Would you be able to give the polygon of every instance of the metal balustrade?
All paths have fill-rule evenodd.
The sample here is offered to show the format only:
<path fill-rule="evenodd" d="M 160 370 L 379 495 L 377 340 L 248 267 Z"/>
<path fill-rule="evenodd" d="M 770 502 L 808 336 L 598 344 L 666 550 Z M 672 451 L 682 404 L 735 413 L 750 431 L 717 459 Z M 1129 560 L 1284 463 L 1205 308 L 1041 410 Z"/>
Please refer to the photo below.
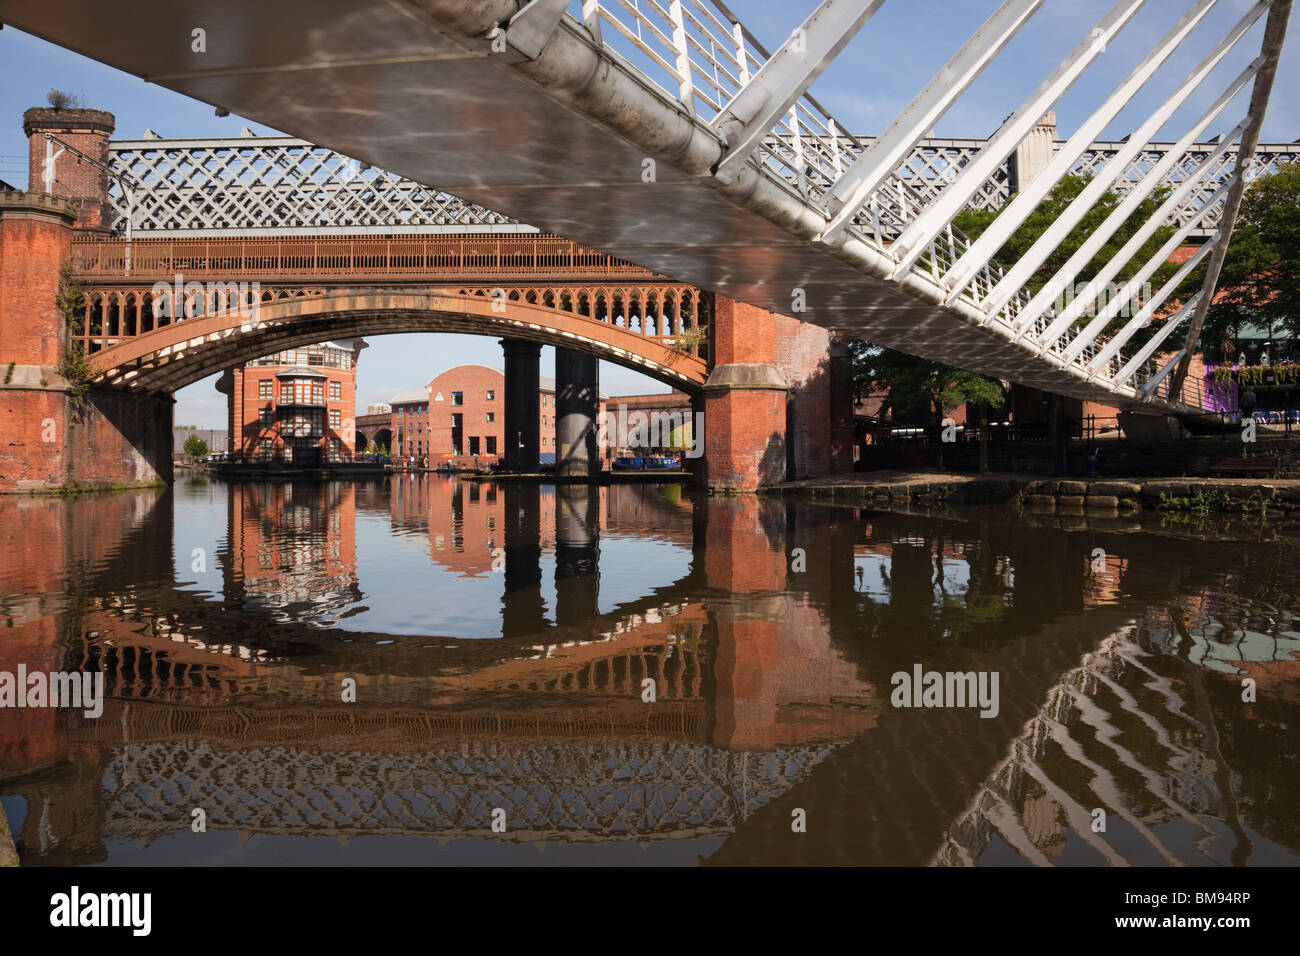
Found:
<path fill-rule="evenodd" d="M 651 271 L 558 237 L 540 235 L 475 237 L 436 235 L 424 237 L 344 237 L 134 238 L 129 242 L 83 235 L 74 239 L 71 250 L 73 271 L 79 280 L 100 281 L 154 277 L 169 280 L 178 272 L 188 278 L 215 277 L 245 281 L 287 278 L 297 281 L 314 278 L 359 282 L 399 279 L 412 281 L 424 278 L 482 277 L 484 273 L 507 276 L 658 278 Z"/>

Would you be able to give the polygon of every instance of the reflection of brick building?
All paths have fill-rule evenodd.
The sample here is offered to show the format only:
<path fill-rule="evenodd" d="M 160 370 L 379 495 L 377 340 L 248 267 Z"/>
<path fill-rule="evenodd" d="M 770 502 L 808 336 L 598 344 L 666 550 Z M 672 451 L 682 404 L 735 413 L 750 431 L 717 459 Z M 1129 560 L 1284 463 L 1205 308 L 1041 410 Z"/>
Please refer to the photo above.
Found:
<path fill-rule="evenodd" d="M 454 458 L 484 459 L 493 461 L 505 455 L 505 378 L 502 372 L 481 365 L 466 365 L 449 369 L 433 379 L 425 388 L 406 390 L 392 398 L 391 432 L 393 437 L 392 454 L 430 459 L 430 466 Z M 540 376 L 539 417 L 540 455 L 556 453 L 556 388 L 554 379 Z M 600 411 L 604 412 L 605 396 L 601 395 Z"/>
<path fill-rule="evenodd" d="M 496 484 L 458 481 L 451 477 L 393 475 L 389 505 L 395 527 L 406 529 L 427 529 L 430 556 L 436 564 L 463 577 L 474 577 L 493 572 L 494 549 L 504 547 L 506 523 L 505 497 Z M 538 545 L 552 548 L 555 542 L 556 501 L 553 487 L 538 490 Z M 596 489 L 603 505 L 605 489 Z"/>
<path fill-rule="evenodd" d="M 293 620 L 313 620 L 351 606 L 360 597 L 356 567 L 355 514 L 355 486 L 337 482 L 301 484 L 295 483 L 232 485 L 229 524 L 230 557 L 228 594 L 239 593 L 245 607 L 277 608 Z"/>
<path fill-rule="evenodd" d="M 233 458 L 246 461 L 277 461 L 312 466 L 323 462 L 351 460 L 355 441 L 356 364 L 361 350 L 368 344 L 362 339 L 333 341 L 284 351 L 226 370 L 216 387 L 229 396 L 229 431 Z"/>

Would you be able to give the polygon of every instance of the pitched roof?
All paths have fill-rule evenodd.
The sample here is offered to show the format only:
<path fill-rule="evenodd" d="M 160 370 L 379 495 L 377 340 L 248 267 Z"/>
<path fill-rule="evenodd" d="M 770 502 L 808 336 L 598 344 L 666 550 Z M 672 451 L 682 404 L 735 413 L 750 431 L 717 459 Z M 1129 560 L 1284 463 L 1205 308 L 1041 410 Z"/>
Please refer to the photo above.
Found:
<path fill-rule="evenodd" d="M 427 388 L 416 388 L 404 390 L 398 393 L 391 398 L 388 403 L 393 406 L 400 404 L 405 404 L 428 401 L 428 392 Z"/>

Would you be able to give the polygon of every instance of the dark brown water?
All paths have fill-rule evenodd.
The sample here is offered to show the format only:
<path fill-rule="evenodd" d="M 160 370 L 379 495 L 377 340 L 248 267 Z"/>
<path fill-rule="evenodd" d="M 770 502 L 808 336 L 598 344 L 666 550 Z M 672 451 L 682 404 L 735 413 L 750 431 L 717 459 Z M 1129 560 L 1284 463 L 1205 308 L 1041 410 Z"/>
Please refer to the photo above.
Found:
<path fill-rule="evenodd" d="M 107 699 L 98 718 L 73 709 L 0 707 L 0 798 L 24 865 L 490 863 L 556 864 L 843 863 L 914 865 L 1293 864 L 1300 856 L 1298 539 L 1277 526 L 1035 519 L 1004 511 L 902 514 L 767 499 L 694 497 L 675 486 L 539 487 L 408 477 L 369 483 L 238 484 L 182 479 L 172 491 L 66 501 L 0 498 L 0 515 L 12 546 L 0 558 L 0 670 L 102 672 Z M 895 678 L 917 669 L 997 679 L 995 706 L 896 707 Z"/>

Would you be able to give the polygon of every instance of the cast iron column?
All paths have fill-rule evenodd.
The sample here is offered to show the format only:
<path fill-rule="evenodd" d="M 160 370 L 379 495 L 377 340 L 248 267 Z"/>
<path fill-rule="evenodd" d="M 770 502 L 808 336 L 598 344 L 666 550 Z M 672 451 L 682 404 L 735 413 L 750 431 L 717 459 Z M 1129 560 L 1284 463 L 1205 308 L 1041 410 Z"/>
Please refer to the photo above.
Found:
<path fill-rule="evenodd" d="M 505 388 L 504 455 L 506 471 L 536 473 L 539 468 L 539 369 L 540 345 L 531 341 L 503 339 Z"/>
<path fill-rule="evenodd" d="M 601 471 L 597 441 L 597 417 L 599 409 L 598 382 L 598 359 L 592 355 L 556 347 L 556 438 L 557 446 L 556 473 L 561 476 L 584 477 Z"/>

